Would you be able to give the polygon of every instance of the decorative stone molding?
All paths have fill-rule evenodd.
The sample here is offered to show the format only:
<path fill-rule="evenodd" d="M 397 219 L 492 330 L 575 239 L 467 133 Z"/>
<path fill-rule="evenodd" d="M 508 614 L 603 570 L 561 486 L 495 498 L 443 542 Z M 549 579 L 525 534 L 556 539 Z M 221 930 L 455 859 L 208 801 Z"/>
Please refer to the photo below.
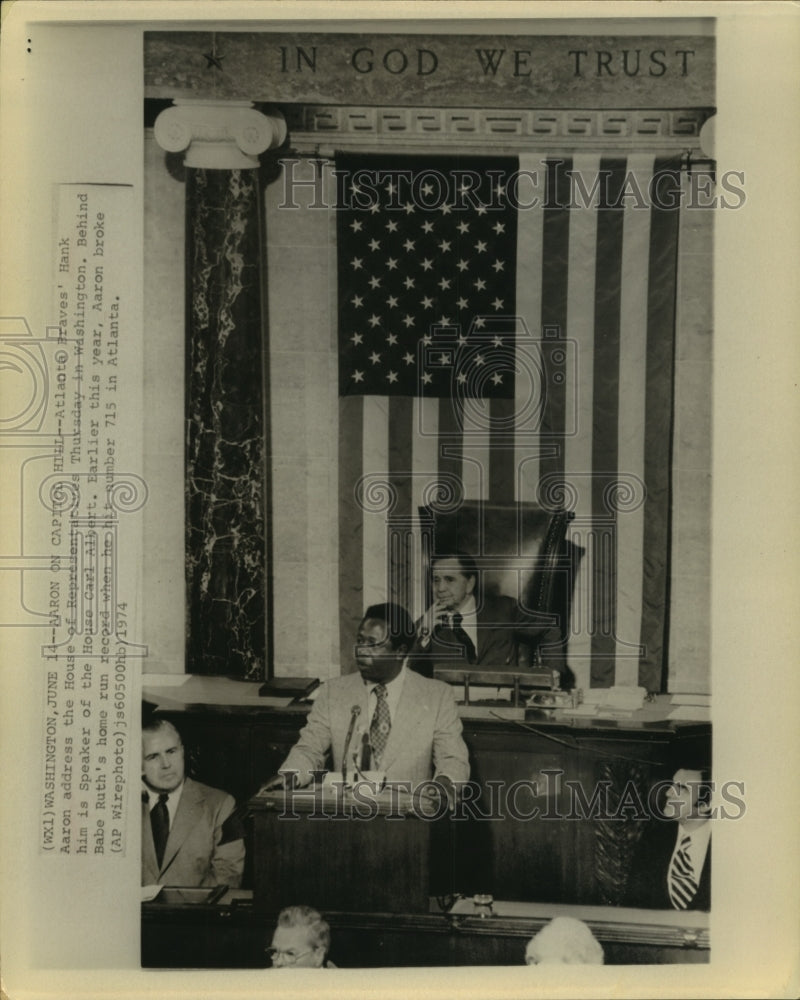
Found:
<path fill-rule="evenodd" d="M 494 152 L 499 147 L 540 149 L 573 147 L 590 149 L 615 148 L 699 150 L 700 132 L 704 122 L 714 113 L 712 108 L 634 110 L 512 109 L 295 105 L 287 110 L 291 147 L 299 152 L 317 151 L 322 144 L 348 149 L 369 145 L 407 149 L 445 143 L 486 152 L 488 142 Z"/>
<path fill-rule="evenodd" d="M 185 163 L 187 167 L 217 169 L 255 168 L 259 165 L 258 154 L 280 146 L 286 138 L 287 128 L 283 115 L 276 109 L 267 115 L 255 109 L 251 102 L 243 101 L 216 102 L 184 99 L 176 99 L 173 107 L 164 110 L 156 120 L 154 128 L 155 137 L 161 147 L 170 153 L 186 150 Z"/>
<path fill-rule="evenodd" d="M 710 158 L 714 158 L 715 152 L 716 115 L 713 115 L 706 120 L 701 128 L 699 136 L 699 140 L 702 152 Z"/>

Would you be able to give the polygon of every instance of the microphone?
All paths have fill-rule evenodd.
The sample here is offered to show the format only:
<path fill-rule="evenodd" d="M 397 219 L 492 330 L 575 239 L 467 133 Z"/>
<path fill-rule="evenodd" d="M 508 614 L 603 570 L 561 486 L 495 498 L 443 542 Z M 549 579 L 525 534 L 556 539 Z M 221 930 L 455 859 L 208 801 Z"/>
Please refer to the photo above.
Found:
<path fill-rule="evenodd" d="M 372 766 L 372 757 L 371 746 L 368 733 L 365 731 L 362 736 L 362 742 L 361 761 L 360 768 L 362 772 L 370 770 Z"/>
<path fill-rule="evenodd" d="M 361 706 L 355 703 L 351 709 L 351 716 L 348 730 L 346 736 L 344 746 L 342 764 L 342 772 L 343 784 L 346 785 L 347 763 L 347 758 L 357 718 L 361 713 Z"/>

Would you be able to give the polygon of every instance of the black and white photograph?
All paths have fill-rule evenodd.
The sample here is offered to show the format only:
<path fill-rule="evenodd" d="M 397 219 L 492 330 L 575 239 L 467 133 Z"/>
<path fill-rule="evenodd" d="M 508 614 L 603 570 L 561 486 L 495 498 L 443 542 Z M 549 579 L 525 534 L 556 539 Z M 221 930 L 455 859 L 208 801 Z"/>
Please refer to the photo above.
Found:
<path fill-rule="evenodd" d="M 152 592 L 162 645 L 148 665 L 190 676 L 173 689 L 144 674 L 142 881 L 142 960 L 145 965 L 262 964 L 269 928 L 301 945 L 271 952 L 273 964 L 402 965 L 512 965 L 526 960 L 641 964 L 707 962 L 713 771 L 709 664 L 713 210 L 721 197 L 735 207 L 745 196 L 740 176 L 717 177 L 713 151 L 716 55 L 713 22 L 649 24 L 641 35 L 612 20 L 582 36 L 555 21 L 512 34 L 145 32 L 145 376 L 154 458 L 144 477 L 175 500 L 145 538 L 145 571 L 185 599 L 186 624 Z M 726 788 L 730 817 L 739 816 L 741 789 Z M 197 761 L 183 785 L 189 744 Z"/>
<path fill-rule="evenodd" d="M 9 679 L 19 697 L 5 731 L 22 732 L 31 772 L 23 847 L 4 832 L 3 864 L 23 921 L 3 947 L 24 980 L 9 996 L 54 996 L 53 973 L 99 997 L 110 975 L 116 995 L 293 996 L 295 990 L 429 991 L 428 996 L 546 996 L 574 981 L 575 995 L 715 996 L 751 980 L 749 995 L 790 996 L 799 972 L 787 887 L 797 869 L 787 825 L 798 796 L 788 791 L 773 845 L 767 839 L 782 774 L 797 762 L 790 641 L 793 436 L 798 352 L 789 335 L 798 308 L 788 266 L 797 248 L 796 197 L 781 211 L 775 178 L 791 183 L 787 164 L 759 174 L 752 141 L 730 122 L 769 132 L 757 107 L 794 99 L 747 88 L 756 62 L 775 83 L 797 81 L 798 65 L 733 60 L 749 46 L 729 5 L 546 4 L 388 4 L 384 13 L 353 4 L 257 5 L 238 13 L 153 3 L 151 16 L 111 13 L 80 22 L 76 3 L 51 19 L 33 2 L 12 36 L 27 60 L 19 100 L 6 101 L 2 138 L 20 134 L 26 208 L 2 191 L 12 224 L 28 226 L 17 258 L 4 238 L 0 439 L 9 527 L 0 560 L 4 631 L 21 667 Z M 59 931 L 46 939 L 36 930 L 51 907 Z"/>

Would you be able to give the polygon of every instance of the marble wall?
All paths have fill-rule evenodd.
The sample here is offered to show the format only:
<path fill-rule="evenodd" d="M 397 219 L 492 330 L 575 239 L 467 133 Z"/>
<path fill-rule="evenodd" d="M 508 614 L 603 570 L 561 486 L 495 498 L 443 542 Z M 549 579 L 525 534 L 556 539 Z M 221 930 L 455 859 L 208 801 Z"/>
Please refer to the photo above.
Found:
<path fill-rule="evenodd" d="M 264 677 L 266 658 L 265 628 L 268 579 L 265 573 L 265 497 L 269 496 L 269 478 L 265 473 L 264 371 L 262 330 L 261 181 L 258 168 L 224 170 L 187 168 L 186 195 L 187 281 L 189 285 L 186 346 L 186 562 L 188 619 L 187 666 L 191 672 L 258 680 Z"/>

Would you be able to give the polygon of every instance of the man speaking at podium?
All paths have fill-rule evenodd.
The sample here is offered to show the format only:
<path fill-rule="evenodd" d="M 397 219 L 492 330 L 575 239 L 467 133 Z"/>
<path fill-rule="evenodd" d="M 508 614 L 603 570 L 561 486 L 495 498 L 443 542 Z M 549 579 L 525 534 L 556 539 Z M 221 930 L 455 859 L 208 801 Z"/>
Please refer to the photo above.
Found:
<path fill-rule="evenodd" d="M 433 778 L 442 785 L 451 801 L 455 785 L 469 779 L 468 752 L 461 735 L 462 729 L 451 688 L 442 682 L 426 679 L 408 668 L 405 659 L 414 637 L 414 625 L 405 609 L 395 603 L 369 606 L 358 628 L 355 653 L 358 672 L 327 681 L 321 688 L 297 742 L 280 768 L 281 776 L 294 771 L 293 783 L 300 788 L 314 780 L 312 772 L 324 769 L 327 752 L 332 751 L 333 771 L 352 775 L 355 767 L 383 773 L 388 781 L 410 781 L 413 786 Z M 267 787 L 281 786 L 282 777 L 271 780 Z"/>

